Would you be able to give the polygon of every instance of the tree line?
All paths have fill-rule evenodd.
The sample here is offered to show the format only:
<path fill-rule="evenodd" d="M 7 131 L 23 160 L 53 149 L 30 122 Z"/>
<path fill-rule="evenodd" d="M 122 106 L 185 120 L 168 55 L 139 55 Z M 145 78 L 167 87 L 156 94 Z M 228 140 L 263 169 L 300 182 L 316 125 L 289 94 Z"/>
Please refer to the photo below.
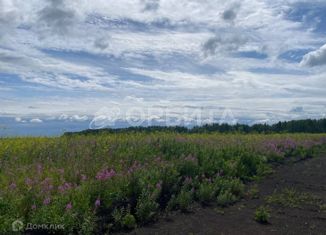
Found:
<path fill-rule="evenodd" d="M 321 119 L 317 120 L 311 119 L 304 120 L 296 120 L 280 122 L 271 125 L 267 124 L 256 124 L 252 125 L 240 124 L 231 125 L 226 123 L 219 124 L 219 123 L 210 124 L 206 124 L 202 126 L 196 126 L 191 128 L 180 126 L 153 126 L 143 127 L 143 126 L 123 128 L 109 128 L 93 130 L 88 129 L 80 132 L 67 132 L 63 135 L 70 135 L 79 134 L 86 135 L 91 134 L 114 133 L 144 132 L 148 133 L 161 131 L 181 133 L 210 133 L 214 132 L 225 133 L 266 133 L 264 134 L 273 133 L 326 133 L 326 119 Z"/>

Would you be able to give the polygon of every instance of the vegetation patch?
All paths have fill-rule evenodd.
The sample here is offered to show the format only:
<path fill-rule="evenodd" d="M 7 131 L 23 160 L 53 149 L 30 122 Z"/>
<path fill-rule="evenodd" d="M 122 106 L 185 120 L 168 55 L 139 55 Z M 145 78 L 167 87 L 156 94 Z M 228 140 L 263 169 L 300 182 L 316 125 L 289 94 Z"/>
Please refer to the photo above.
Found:
<path fill-rule="evenodd" d="M 282 191 L 283 192 L 277 193 L 278 192 L 273 193 L 273 195 L 267 197 L 267 203 L 280 205 L 284 207 L 296 208 L 300 208 L 307 205 L 315 206 L 319 206 L 323 204 L 320 203 L 322 202 L 320 198 L 316 196 L 309 193 L 300 192 L 295 189 L 291 188 L 287 188 Z"/>
<path fill-rule="evenodd" d="M 301 158 L 312 157 L 318 149 L 326 143 L 325 135 L 319 134 L 282 134 L 260 135 L 226 134 L 212 133 L 208 134 L 163 132 L 134 132 L 132 133 L 109 133 L 81 135 L 68 135 L 56 138 L 0 138 L 0 233 L 7 234 L 12 231 L 12 223 L 19 219 L 23 224 L 48 225 L 62 225 L 62 234 L 96 234 L 130 229 L 156 221 L 161 213 L 176 210 L 186 212 L 192 210 L 194 203 L 198 202 L 203 205 L 215 204 L 225 207 L 234 203 L 246 195 L 245 184 L 270 173 L 270 163 L 278 159 L 294 158 L 299 154 Z M 279 195 L 275 194 L 270 197 L 269 202 L 295 207 L 312 198 L 289 190 Z M 257 212 L 257 220 L 261 221 L 268 220 L 268 213 L 262 209 Z M 258 191 L 252 188 L 250 194 L 255 198 Z"/>
<path fill-rule="evenodd" d="M 271 216 L 270 217 L 270 212 L 268 208 L 263 206 L 259 207 L 255 212 L 255 217 L 254 217 L 257 222 L 259 223 L 266 224 L 268 223 Z"/>

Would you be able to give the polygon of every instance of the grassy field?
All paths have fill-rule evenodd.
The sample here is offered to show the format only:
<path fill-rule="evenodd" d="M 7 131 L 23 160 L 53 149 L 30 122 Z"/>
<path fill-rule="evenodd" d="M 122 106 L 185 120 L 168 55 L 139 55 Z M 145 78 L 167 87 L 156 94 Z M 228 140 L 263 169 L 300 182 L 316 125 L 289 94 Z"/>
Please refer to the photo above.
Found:
<path fill-rule="evenodd" d="M 326 142 L 326 134 L 273 134 L 269 135 L 213 134 L 181 134 L 162 132 L 148 134 L 135 132 L 131 133 L 91 135 L 87 136 L 78 135 L 55 138 L 8 138 L 0 139 L 0 231 L 4 233 L 12 231 L 12 222 L 18 219 L 25 224 L 44 225 L 64 225 L 55 233 L 90 234 L 101 232 L 127 230 L 156 220 L 160 214 L 175 210 L 188 211 L 194 203 L 209 205 L 228 206 L 243 197 L 246 193 L 245 186 L 246 182 L 258 179 L 271 172 L 270 163 L 283 161 L 287 158 L 297 157 L 302 158 L 312 157 Z"/>

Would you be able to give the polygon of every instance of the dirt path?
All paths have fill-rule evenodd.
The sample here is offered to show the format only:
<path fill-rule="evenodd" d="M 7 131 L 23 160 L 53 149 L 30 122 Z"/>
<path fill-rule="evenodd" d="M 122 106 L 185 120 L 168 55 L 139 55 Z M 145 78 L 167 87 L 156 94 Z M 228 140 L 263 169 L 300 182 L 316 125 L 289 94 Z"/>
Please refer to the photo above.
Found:
<path fill-rule="evenodd" d="M 162 219 L 158 222 L 149 226 L 138 229 L 128 234 L 172 234 L 170 235 L 182 234 L 251 234 L 326 234 L 326 156 L 321 156 L 315 158 L 294 163 L 289 163 L 277 167 L 275 172 L 258 184 L 259 194 L 259 199 L 245 199 L 231 207 L 223 210 L 211 208 L 196 208 L 193 213 L 171 215 L 166 219 Z M 262 205 L 270 207 L 271 217 L 269 223 L 265 225 L 257 223 L 253 218 L 257 208 Z"/>

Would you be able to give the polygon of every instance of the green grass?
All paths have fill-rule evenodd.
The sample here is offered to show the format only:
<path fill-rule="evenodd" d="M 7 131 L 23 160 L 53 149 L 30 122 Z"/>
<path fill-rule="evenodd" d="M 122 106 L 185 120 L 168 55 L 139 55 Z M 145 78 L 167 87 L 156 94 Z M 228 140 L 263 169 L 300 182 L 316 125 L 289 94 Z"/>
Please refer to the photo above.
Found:
<path fill-rule="evenodd" d="M 199 202 L 205 205 L 209 204 L 230 205 L 245 195 L 244 186 L 246 182 L 258 179 L 271 172 L 270 162 L 281 162 L 287 158 L 297 157 L 304 158 L 314 156 L 319 147 L 325 145 L 326 135 L 290 134 L 257 135 L 225 134 L 179 134 L 168 132 L 142 133 L 132 133 L 64 136 L 57 138 L 0 138 L 0 233 L 10 233 L 12 222 L 18 219 L 25 224 L 64 224 L 64 234 L 94 234 L 129 229 L 154 221 L 164 212 L 175 210 L 190 211 L 194 202 Z"/>
<path fill-rule="evenodd" d="M 312 194 L 304 192 L 297 191 L 296 189 L 292 188 L 287 188 L 279 192 L 275 192 L 270 196 L 267 197 L 267 203 L 280 205 L 283 207 L 296 208 L 300 208 L 306 205 L 317 206 L 319 207 L 321 204 L 321 199 L 318 197 Z"/>
<path fill-rule="evenodd" d="M 268 208 L 263 206 L 262 206 L 258 208 L 257 209 L 255 212 L 255 218 L 254 216 L 255 220 L 259 223 L 266 224 L 269 222 L 271 216 Z"/>

